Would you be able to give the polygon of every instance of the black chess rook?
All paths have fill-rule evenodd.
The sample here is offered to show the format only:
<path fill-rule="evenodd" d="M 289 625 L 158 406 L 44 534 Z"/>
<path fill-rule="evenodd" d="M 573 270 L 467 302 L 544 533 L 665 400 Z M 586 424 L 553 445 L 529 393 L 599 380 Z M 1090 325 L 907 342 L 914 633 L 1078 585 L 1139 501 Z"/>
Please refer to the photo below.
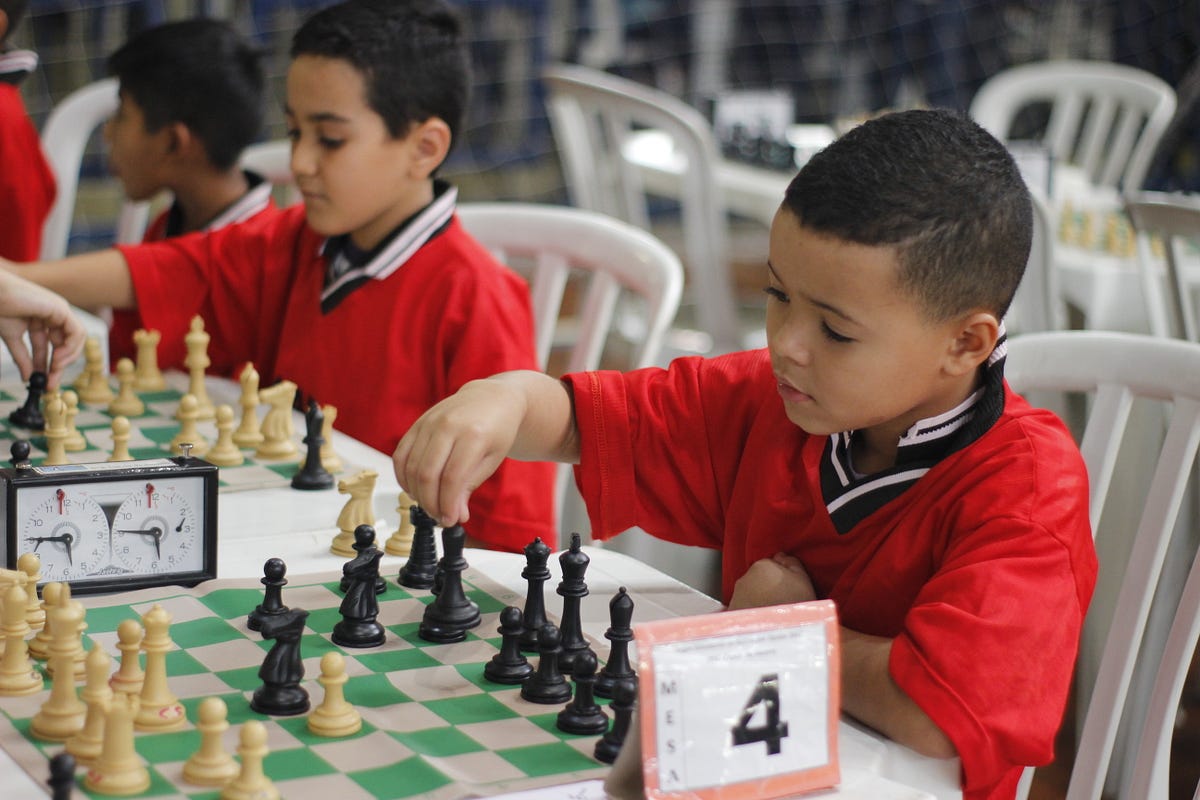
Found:
<path fill-rule="evenodd" d="M 419 506 L 415 504 L 409 508 L 410 520 L 414 528 L 414 533 L 409 555 L 405 564 L 401 567 L 397 580 L 400 585 L 409 588 L 427 590 L 433 587 L 438 561 L 434 531 L 436 521 Z"/>

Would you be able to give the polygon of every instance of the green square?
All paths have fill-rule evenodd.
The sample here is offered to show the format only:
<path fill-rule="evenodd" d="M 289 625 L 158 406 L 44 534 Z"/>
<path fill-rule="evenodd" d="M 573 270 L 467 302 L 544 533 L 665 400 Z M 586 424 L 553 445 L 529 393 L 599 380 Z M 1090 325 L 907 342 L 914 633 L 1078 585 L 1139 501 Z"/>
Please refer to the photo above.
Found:
<path fill-rule="evenodd" d="M 289 480 L 298 472 L 298 462 L 285 462 L 283 463 L 263 463 L 262 466 L 264 466 L 269 470 Z"/>
<path fill-rule="evenodd" d="M 258 676 L 259 666 L 250 666 L 231 670 L 216 671 L 215 675 L 231 687 L 240 691 L 251 691 L 263 683 Z"/>
<path fill-rule="evenodd" d="M 575 739 L 578 735 L 565 732 L 557 727 L 558 710 L 548 713 L 528 716 L 526 719 L 544 730 L 562 740 Z"/>
<path fill-rule="evenodd" d="M 210 671 L 200 662 L 184 650 L 176 650 L 166 653 L 166 664 L 168 676 L 181 676 L 206 673 Z"/>
<path fill-rule="evenodd" d="M 356 656 L 357 660 L 374 672 L 384 673 L 437 666 L 441 663 L 421 650 L 413 648 L 401 650 L 367 653 Z"/>
<path fill-rule="evenodd" d="M 311 630 L 320 631 L 331 632 L 336 624 L 342 621 L 342 616 L 339 609 L 340 602 L 335 606 L 311 610 L 305 625 Z"/>
<path fill-rule="evenodd" d="M 483 690 L 490 693 L 509 691 L 519 691 L 519 684 L 515 685 L 498 684 L 487 679 L 483 673 L 483 666 L 479 663 L 472 664 L 462 664 L 454 666 L 460 675 L 470 683 Z"/>
<path fill-rule="evenodd" d="M 181 400 L 182 396 L 179 391 L 172 389 L 162 389 L 164 390 L 138 392 L 138 396 L 146 403 L 162 403 Z"/>
<path fill-rule="evenodd" d="M 179 647 L 186 650 L 195 647 L 199 647 L 244 638 L 244 634 L 224 619 L 213 617 L 203 617 L 198 619 L 174 623 L 170 629 L 170 636 Z"/>
<path fill-rule="evenodd" d="M 422 704 L 452 725 L 508 719 L 519 717 L 518 713 L 488 694 L 479 694 L 460 697 L 426 701 Z"/>
<path fill-rule="evenodd" d="M 387 582 L 387 591 L 379 597 L 381 608 L 390 602 L 406 601 L 410 599 L 414 596 L 405 588 L 396 583 L 394 578 Z"/>
<path fill-rule="evenodd" d="M 179 431 L 179 425 L 172 425 L 163 427 L 147 426 L 139 429 L 142 434 L 148 439 L 163 447 L 168 446 L 173 438 Z"/>
<path fill-rule="evenodd" d="M 282 780 L 285 776 L 287 780 L 323 775 L 334 774 L 338 772 L 336 768 L 307 747 L 300 747 L 269 753 L 264 762 L 264 771 L 269 776 L 276 776 Z"/>
<path fill-rule="evenodd" d="M 117 630 L 120 623 L 130 618 L 140 623 L 140 615 L 127 605 L 115 605 L 106 607 L 88 609 L 85 618 L 89 630 L 100 632 L 109 632 Z"/>
<path fill-rule="evenodd" d="M 199 597 L 202 603 L 213 612 L 219 618 L 227 620 L 234 620 L 245 617 L 261 603 L 263 598 L 263 591 L 256 589 L 219 589 Z"/>
<path fill-rule="evenodd" d="M 200 746 L 200 734 L 196 729 L 185 730 L 135 737 L 135 747 L 137 752 L 151 764 L 155 764 L 187 760 Z M 190 718 L 194 723 L 195 717 Z"/>
<path fill-rule="evenodd" d="M 486 592 L 480 589 L 468 589 L 466 592 L 467 597 L 476 603 L 481 614 L 498 613 L 504 609 L 507 604 L 493 597 Z"/>
<path fill-rule="evenodd" d="M 430 644 L 418 636 L 420 622 L 412 622 L 388 626 L 385 626 L 387 630 L 393 633 L 403 640 L 411 644 L 415 647 L 422 647 Z"/>
<path fill-rule="evenodd" d="M 375 708 L 410 702 L 410 698 L 390 682 L 384 674 L 372 674 L 352 678 L 346 683 L 344 691 L 346 700 L 355 706 Z"/>
<path fill-rule="evenodd" d="M 447 757 L 482 751 L 486 749 L 472 738 L 452 727 L 442 727 L 406 733 L 389 732 L 391 736 L 419 754 L 434 757 Z"/>
<path fill-rule="evenodd" d="M 499 750 L 496 754 L 515 766 L 529 777 L 538 777 L 591 769 L 595 769 L 601 765 L 594 760 L 589 758 L 568 744 L 559 743 L 535 745 L 505 750 Z"/>
<path fill-rule="evenodd" d="M 452 783 L 452 779 L 442 773 L 421 758 L 415 757 L 399 763 L 372 770 L 350 773 L 349 777 L 380 800 L 398 800 L 417 796 L 437 789 Z"/>

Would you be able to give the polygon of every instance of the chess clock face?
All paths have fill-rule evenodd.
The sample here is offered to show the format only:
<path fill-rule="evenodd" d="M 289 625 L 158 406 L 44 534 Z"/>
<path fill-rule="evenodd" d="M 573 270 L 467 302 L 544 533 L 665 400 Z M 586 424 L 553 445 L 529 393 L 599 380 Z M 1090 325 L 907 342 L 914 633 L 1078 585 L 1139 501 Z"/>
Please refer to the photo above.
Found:
<path fill-rule="evenodd" d="M 216 527 L 217 467 L 198 459 L 184 457 L 125 462 L 33 467 L 0 470 L 5 535 L 0 543 L 0 562 L 13 569 L 20 555 L 31 551 L 40 557 L 42 581 L 69 582 L 76 593 L 108 591 L 158 585 L 190 585 L 216 577 Z"/>

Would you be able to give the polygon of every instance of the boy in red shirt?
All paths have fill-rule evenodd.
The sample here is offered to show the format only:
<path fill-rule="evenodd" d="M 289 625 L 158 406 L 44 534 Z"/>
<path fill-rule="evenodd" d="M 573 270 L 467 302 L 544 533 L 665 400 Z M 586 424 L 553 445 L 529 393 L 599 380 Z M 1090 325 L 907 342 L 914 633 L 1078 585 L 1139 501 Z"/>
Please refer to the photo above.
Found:
<path fill-rule="evenodd" d="M 265 224 L 241 225 L 46 263 L 11 267 L 84 307 L 138 308 L 147 327 L 159 330 L 164 340 L 182 339 L 194 314 L 204 317 L 213 363 L 253 362 L 267 385 L 284 377 L 297 383 L 301 395 L 338 407 L 337 429 L 386 453 L 423 411 L 471 380 L 509 369 L 537 369 L 529 287 L 466 233 L 454 214 L 456 191 L 434 175 L 447 155 L 467 103 L 468 65 L 458 20 L 441 0 L 353 0 L 318 11 L 295 34 L 287 83 L 286 116 L 293 145 L 291 166 L 305 204 L 282 210 Z M 472 503 L 476 521 L 467 529 L 473 543 L 517 552 L 535 536 L 553 541 L 553 464 L 510 462 L 479 488 Z"/>
<path fill-rule="evenodd" d="M 37 66 L 38 56 L 31 51 L 7 50 L 5 44 L 26 10 L 27 0 L 0 0 L 0 162 L 3 166 L 0 170 L 0 258 L 27 260 L 37 258 L 40 252 L 43 227 L 56 195 L 55 177 L 42 151 L 39 137 L 28 116 L 19 89 L 20 82 Z"/>
<path fill-rule="evenodd" d="M 888 115 L 858 127 L 814 157 L 793 180 L 772 225 L 767 270 L 767 350 L 677 361 L 667 369 L 571 374 L 559 381 L 531 372 L 510 373 L 471 383 L 424 415 L 401 441 L 394 458 L 400 483 L 444 525 L 470 519 L 469 493 L 505 456 L 572 461 L 598 539 L 638 526 L 665 539 L 722 550 L 724 599 L 733 608 L 831 598 L 840 620 L 843 711 L 924 755 L 961 757 L 965 800 L 1012 798 L 1023 766 L 1050 762 L 1097 568 L 1088 519 L 1088 486 L 1083 461 L 1062 422 L 1012 393 L 1003 380 L 1005 338 L 1001 321 L 1021 278 L 1031 242 L 1031 204 L 1022 178 L 1004 147 L 969 119 L 947 111 L 915 111 Z"/>

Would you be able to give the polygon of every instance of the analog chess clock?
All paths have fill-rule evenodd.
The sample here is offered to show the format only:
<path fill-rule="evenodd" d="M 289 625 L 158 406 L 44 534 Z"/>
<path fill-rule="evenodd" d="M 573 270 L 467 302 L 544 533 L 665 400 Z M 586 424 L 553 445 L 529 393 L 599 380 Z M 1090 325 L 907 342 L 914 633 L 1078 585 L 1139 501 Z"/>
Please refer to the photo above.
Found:
<path fill-rule="evenodd" d="M 0 563 L 12 569 L 21 555 L 29 551 L 39 556 L 43 581 L 69 582 L 74 593 L 107 591 L 162 585 L 191 585 L 216 577 L 217 493 L 217 466 L 190 456 L 121 462 L 32 467 L 21 456 L 21 441 L 13 445 L 13 467 L 0 470 L 5 535 L 0 543 Z"/>

